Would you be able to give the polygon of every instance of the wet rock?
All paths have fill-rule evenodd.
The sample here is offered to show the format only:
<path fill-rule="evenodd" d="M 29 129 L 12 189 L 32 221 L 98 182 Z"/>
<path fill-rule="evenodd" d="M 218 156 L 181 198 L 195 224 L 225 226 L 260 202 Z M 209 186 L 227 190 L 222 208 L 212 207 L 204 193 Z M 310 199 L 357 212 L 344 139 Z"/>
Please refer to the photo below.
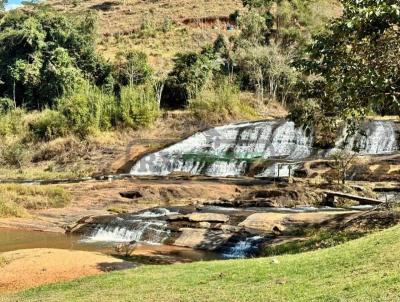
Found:
<path fill-rule="evenodd" d="M 117 217 L 114 215 L 103 215 L 101 216 L 87 216 L 82 218 L 75 223 L 66 227 L 66 233 L 77 234 L 88 234 L 92 230 L 98 225 L 105 225 L 109 223 L 115 219 Z"/>

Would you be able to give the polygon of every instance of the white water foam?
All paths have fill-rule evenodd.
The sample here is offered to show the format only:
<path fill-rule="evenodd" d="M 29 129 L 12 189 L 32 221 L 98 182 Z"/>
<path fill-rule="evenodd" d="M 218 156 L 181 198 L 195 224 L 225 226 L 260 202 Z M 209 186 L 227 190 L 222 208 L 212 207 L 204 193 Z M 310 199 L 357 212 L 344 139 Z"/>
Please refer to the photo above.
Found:
<path fill-rule="evenodd" d="M 231 247 L 225 252 L 222 255 L 227 258 L 233 258 L 231 259 L 238 258 L 245 258 L 254 248 L 255 243 L 259 241 L 263 237 L 259 236 L 253 236 L 255 237 L 250 237 L 243 240 L 238 241 L 235 245 Z"/>
<path fill-rule="evenodd" d="M 161 243 L 168 238 L 170 231 L 166 229 L 166 222 L 162 221 L 146 221 L 139 220 L 135 221 L 130 221 L 122 226 L 122 223 L 106 225 L 97 227 L 88 237 L 82 240 L 85 242 L 99 242 L 126 243 L 134 241 L 155 244 Z"/>

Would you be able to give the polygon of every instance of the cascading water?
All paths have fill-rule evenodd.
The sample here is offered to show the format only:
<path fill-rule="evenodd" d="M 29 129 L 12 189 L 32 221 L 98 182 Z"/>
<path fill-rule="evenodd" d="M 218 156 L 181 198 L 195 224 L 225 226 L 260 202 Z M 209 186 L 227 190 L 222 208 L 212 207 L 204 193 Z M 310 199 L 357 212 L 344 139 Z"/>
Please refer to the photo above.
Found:
<path fill-rule="evenodd" d="M 182 172 L 196 175 L 223 176 L 238 176 L 245 175 L 253 162 L 261 161 L 265 169 L 255 176 L 262 177 L 285 177 L 296 168 L 296 162 L 307 158 L 313 155 L 328 156 L 341 149 L 357 151 L 362 155 L 385 154 L 393 153 L 398 149 L 396 129 L 396 123 L 389 121 L 370 121 L 363 124 L 360 130 L 353 135 L 347 136 L 346 128 L 334 149 L 323 152 L 318 152 L 313 147 L 313 138 L 312 131 L 296 127 L 293 122 L 281 120 L 231 124 L 211 129 L 194 135 L 161 151 L 145 156 L 134 165 L 131 171 L 132 175 L 140 176 L 147 175 L 166 175 L 176 172 Z"/>
<path fill-rule="evenodd" d="M 353 135 L 347 135 L 347 129 L 345 128 L 340 139 L 337 142 L 335 148 L 328 151 L 327 155 L 330 155 L 340 150 L 354 151 L 364 155 L 370 155 L 389 154 L 398 150 L 396 130 L 395 122 L 387 121 L 370 121 L 363 124 L 359 130 Z"/>
<path fill-rule="evenodd" d="M 87 242 L 122 242 L 120 243 L 136 241 L 137 242 L 142 242 L 154 244 L 161 243 L 169 237 L 170 233 L 167 227 L 167 222 L 161 218 L 169 215 L 176 214 L 175 212 L 171 212 L 167 209 L 159 208 L 133 215 L 126 218 L 117 217 L 112 221 L 105 225 L 98 225 L 91 234 L 83 240 Z"/>
<path fill-rule="evenodd" d="M 254 237 L 250 237 L 242 239 L 238 241 L 232 246 L 226 249 L 222 254 L 225 258 L 229 258 L 233 259 L 238 258 L 243 258 L 247 257 L 251 253 L 257 250 L 259 244 L 263 237 L 259 236 L 252 236 Z"/>
<path fill-rule="evenodd" d="M 259 122 L 226 125 L 195 134 L 187 139 L 158 152 L 146 156 L 134 165 L 131 171 L 131 175 L 166 175 L 176 172 L 184 172 L 196 175 L 201 174 L 213 176 L 237 176 L 244 175 L 250 162 L 258 159 L 263 160 L 278 158 L 289 160 L 303 159 L 310 156 L 313 152 L 312 143 L 312 134 L 301 128 L 296 128 L 294 123 L 290 121 L 263 121 Z"/>

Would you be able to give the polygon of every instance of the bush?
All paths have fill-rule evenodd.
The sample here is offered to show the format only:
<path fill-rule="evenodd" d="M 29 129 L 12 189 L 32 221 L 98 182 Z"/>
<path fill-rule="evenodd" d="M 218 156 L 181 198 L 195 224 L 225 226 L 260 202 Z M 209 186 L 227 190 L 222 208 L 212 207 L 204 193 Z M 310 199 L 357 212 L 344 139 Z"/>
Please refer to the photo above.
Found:
<path fill-rule="evenodd" d="M 144 127 L 149 126 L 155 122 L 159 115 L 159 106 L 157 100 L 156 94 L 154 88 L 149 84 L 144 84 L 146 85 L 136 86 L 137 87 L 131 86 L 123 87 L 121 91 L 121 97 L 119 109 L 119 120 L 126 126 L 137 128 L 137 127 L 144 126 Z"/>
<path fill-rule="evenodd" d="M 226 78 L 217 81 L 217 83 L 203 90 L 196 98 L 189 101 L 189 107 L 192 112 L 201 119 L 211 122 L 223 122 L 233 118 L 250 118 L 256 116 L 256 113 L 254 109 L 250 104 L 243 102 L 240 98 L 240 89 Z"/>
<path fill-rule="evenodd" d="M 221 67 L 220 62 L 216 58 L 212 48 L 204 48 L 201 53 L 191 52 L 177 55 L 174 60 L 174 69 L 168 74 L 162 96 L 162 103 L 163 107 L 176 109 L 185 107 L 188 100 L 195 97 L 203 88 L 214 72 L 218 71 Z"/>
<path fill-rule="evenodd" d="M 51 140 L 65 135 L 68 133 L 68 129 L 66 117 L 64 115 L 57 111 L 47 109 L 39 113 L 36 119 L 33 120 L 28 123 L 29 130 L 35 139 L 40 140 Z"/>
<path fill-rule="evenodd" d="M 66 117 L 67 125 L 71 131 L 81 137 L 83 137 L 98 130 L 106 130 L 110 128 L 115 120 L 115 113 L 116 107 L 115 100 L 113 96 L 104 92 L 100 89 L 87 83 L 85 83 L 82 87 L 73 93 L 62 98 L 59 102 L 59 111 Z"/>
<path fill-rule="evenodd" d="M 5 97 L 1 97 L 0 100 L 0 112 L 5 112 L 12 109 L 14 106 L 14 101 L 12 99 Z"/>
<path fill-rule="evenodd" d="M 136 85 L 143 84 L 149 80 L 152 76 L 153 72 L 147 61 L 147 56 L 145 53 L 138 51 L 131 51 L 133 50 L 127 52 L 118 54 L 119 62 L 117 68 L 118 76 L 118 80 L 121 85 Z"/>
<path fill-rule="evenodd" d="M 0 162 L 5 165 L 15 167 L 20 169 L 21 168 L 28 163 L 30 159 L 30 155 L 27 146 L 23 144 L 19 141 L 17 140 L 13 140 L 15 141 L 7 142 L 5 143 L 0 151 Z"/>
<path fill-rule="evenodd" d="M 22 109 L 14 109 L 4 113 L 0 113 L 0 136 L 6 136 L 10 135 L 13 136 L 17 136 L 25 134 L 27 130 L 26 123 L 25 124 L 24 119 L 25 111 Z"/>

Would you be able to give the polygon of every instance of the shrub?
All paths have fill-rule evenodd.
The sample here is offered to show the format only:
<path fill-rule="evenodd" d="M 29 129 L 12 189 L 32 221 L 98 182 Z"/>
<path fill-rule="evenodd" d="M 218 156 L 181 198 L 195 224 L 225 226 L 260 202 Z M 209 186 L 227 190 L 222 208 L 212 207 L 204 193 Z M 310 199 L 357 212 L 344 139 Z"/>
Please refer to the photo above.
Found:
<path fill-rule="evenodd" d="M 24 117 L 25 111 L 22 109 L 14 109 L 8 111 L 4 113 L 0 113 L 0 136 L 9 136 L 7 135 L 17 136 L 25 134 L 27 130 L 26 124 L 24 121 Z"/>
<path fill-rule="evenodd" d="M 226 78 L 223 78 L 214 85 L 212 85 L 202 91 L 196 98 L 189 101 L 189 107 L 192 112 L 201 119 L 211 122 L 222 122 L 234 118 L 250 118 L 256 115 L 254 108 L 249 103 L 243 102 L 240 98 L 240 91 L 238 87 Z"/>
<path fill-rule="evenodd" d="M 59 102 L 59 111 L 66 117 L 67 125 L 71 131 L 81 137 L 83 137 L 98 130 L 106 130 L 110 128 L 115 118 L 115 101 L 113 96 L 104 92 L 100 89 L 87 83 L 85 83 L 80 89 L 69 95 L 64 96 Z"/>
<path fill-rule="evenodd" d="M 23 144 L 18 140 L 12 140 L 11 142 L 7 142 L 3 145 L 1 150 L 0 151 L 0 161 L 5 165 L 6 165 L 19 168 L 19 169 L 28 163 L 30 159 L 30 155 L 27 146 Z"/>
<path fill-rule="evenodd" d="M 29 130 L 35 139 L 40 140 L 51 140 L 65 135 L 68 133 L 68 129 L 66 117 L 62 114 L 60 112 L 48 109 L 43 110 L 37 117 L 37 118 L 33 120 L 28 123 Z"/>
<path fill-rule="evenodd" d="M 153 87 L 149 84 L 145 84 L 137 87 L 131 86 L 123 87 L 121 91 L 121 97 L 119 109 L 119 119 L 123 124 L 127 126 L 136 128 L 142 126 L 150 126 L 156 120 L 159 115 L 159 108 L 155 91 Z"/>
<path fill-rule="evenodd" d="M 1 97 L 0 100 L 0 112 L 5 112 L 12 109 L 14 106 L 14 101 L 12 99 L 5 97 Z"/>
<path fill-rule="evenodd" d="M 174 68 L 169 74 L 165 84 L 164 90 L 162 96 L 162 103 L 164 107 L 175 108 L 181 108 L 187 106 L 187 101 L 191 98 L 195 98 L 201 91 L 214 72 L 220 69 L 221 63 L 216 58 L 212 47 L 204 48 L 201 53 L 191 52 L 177 55 L 174 60 Z"/>

